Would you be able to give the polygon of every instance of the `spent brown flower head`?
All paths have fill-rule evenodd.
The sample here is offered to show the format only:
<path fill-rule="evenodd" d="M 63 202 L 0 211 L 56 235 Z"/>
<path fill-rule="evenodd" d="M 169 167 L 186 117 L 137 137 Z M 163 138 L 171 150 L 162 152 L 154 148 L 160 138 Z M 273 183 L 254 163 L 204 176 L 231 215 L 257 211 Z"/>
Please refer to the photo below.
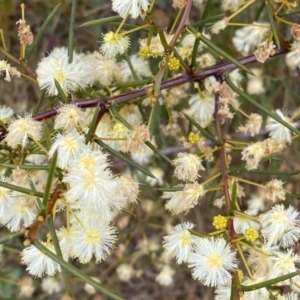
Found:
<path fill-rule="evenodd" d="M 275 53 L 275 49 L 274 51 L 275 46 L 271 40 L 271 42 L 265 41 L 261 43 L 255 51 L 254 54 L 258 62 L 264 63 L 269 57 L 274 55 Z"/>
<path fill-rule="evenodd" d="M 145 125 L 141 125 L 137 127 L 131 132 L 131 133 L 129 137 L 122 145 L 120 150 L 123 152 L 136 152 L 142 144 L 150 139 L 150 135 L 148 127 Z"/>
<path fill-rule="evenodd" d="M 20 43 L 24 45 L 31 45 L 33 41 L 33 37 L 34 37 L 29 25 L 27 25 L 25 20 L 21 20 L 21 19 L 15 24 L 19 24 L 18 34 L 19 40 L 20 38 Z"/>
<path fill-rule="evenodd" d="M 292 25 L 290 30 L 291 34 L 295 40 L 296 41 L 300 41 L 300 24 L 295 23 L 295 24 Z"/>
<path fill-rule="evenodd" d="M 181 9 L 185 7 L 187 3 L 187 0 L 173 0 L 173 5 L 172 5 L 176 10 L 176 8 Z"/>

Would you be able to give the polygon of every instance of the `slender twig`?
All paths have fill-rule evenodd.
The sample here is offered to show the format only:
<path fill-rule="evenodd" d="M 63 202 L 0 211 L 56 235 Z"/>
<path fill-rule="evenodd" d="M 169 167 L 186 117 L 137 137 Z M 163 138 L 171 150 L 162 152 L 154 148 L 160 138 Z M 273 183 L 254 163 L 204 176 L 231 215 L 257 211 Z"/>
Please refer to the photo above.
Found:
<path fill-rule="evenodd" d="M 222 76 L 225 72 L 229 72 L 237 67 L 231 62 L 223 62 L 214 66 L 207 68 L 196 73 L 186 73 L 171 79 L 165 81 L 160 85 L 161 90 L 171 88 L 188 82 L 195 81 L 203 80 L 208 77 L 213 76 Z M 74 101 L 78 107 L 84 108 L 100 106 L 104 105 L 108 105 L 108 106 L 112 103 L 119 103 L 131 100 L 140 97 L 147 95 L 147 93 L 149 86 L 141 88 L 119 95 L 109 97 Z M 33 116 L 33 120 L 41 121 L 47 119 L 56 115 L 58 109 L 54 108 L 49 110 Z M 257 62 L 257 61 L 254 55 L 251 55 L 240 59 L 238 61 L 244 65 L 246 65 Z M 274 57 L 279 55 L 288 53 L 288 49 L 281 47 L 283 48 L 275 48 L 275 54 L 272 56 Z M 4 139 L 6 132 L 4 128 L 0 125 L 0 141 Z"/>
<path fill-rule="evenodd" d="M 228 177 L 228 168 L 226 155 L 226 151 L 225 147 L 220 147 L 220 165 L 223 187 L 223 192 L 224 194 L 227 213 L 229 214 L 231 209 L 231 198 L 229 194 Z M 215 119 L 218 138 L 219 142 L 223 145 L 225 144 L 225 139 L 221 124 L 221 118 L 218 112 L 219 112 L 220 105 L 219 98 L 219 94 L 216 94 L 215 99 L 215 110 L 214 115 Z M 234 296 L 230 299 L 239 300 L 240 298 L 239 293 L 240 285 L 237 270 L 233 274 L 234 285 L 237 287 L 233 290 Z M 227 223 L 228 234 L 230 240 L 234 240 L 236 237 L 233 225 L 233 220 L 230 218 Z M 231 244 L 232 251 L 236 251 L 236 244 Z M 216 76 L 217 81 L 221 82 L 223 81 L 221 76 Z"/>

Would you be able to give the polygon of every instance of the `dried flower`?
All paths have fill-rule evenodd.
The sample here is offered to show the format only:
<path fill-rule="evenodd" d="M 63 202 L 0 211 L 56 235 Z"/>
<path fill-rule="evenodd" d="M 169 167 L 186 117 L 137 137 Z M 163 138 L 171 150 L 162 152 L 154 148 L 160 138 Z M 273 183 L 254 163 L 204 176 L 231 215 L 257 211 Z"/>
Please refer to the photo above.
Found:
<path fill-rule="evenodd" d="M 285 200 L 285 191 L 283 188 L 283 183 L 281 180 L 275 179 L 273 180 L 272 180 L 265 185 L 266 194 L 265 195 L 266 199 L 270 200 L 274 202 L 278 199 L 281 200 Z"/>
<path fill-rule="evenodd" d="M 19 40 L 20 38 L 20 43 L 24 45 L 31 45 L 33 41 L 33 34 L 31 30 L 29 25 L 27 25 L 25 20 L 21 20 L 21 19 L 15 24 L 19 24 L 18 34 Z"/>
<path fill-rule="evenodd" d="M 261 43 L 255 51 L 254 54 L 258 62 L 264 63 L 269 57 L 274 55 L 275 53 L 275 49 L 274 51 L 275 46 L 273 43 L 273 41 L 265 41 Z"/>
<path fill-rule="evenodd" d="M 264 23 L 260 23 L 254 22 L 252 26 L 247 26 L 240 29 L 236 30 L 235 35 L 233 38 L 233 43 L 237 50 L 243 54 L 243 55 L 247 55 L 251 53 L 251 51 L 261 43 L 266 38 L 270 31 L 270 27 L 269 24 Z"/>
<path fill-rule="evenodd" d="M 199 176 L 198 172 L 201 170 L 204 171 L 205 169 L 202 165 L 202 159 L 201 159 L 196 155 L 188 153 L 178 153 L 178 158 L 173 160 L 173 164 L 175 168 L 174 174 L 178 179 L 188 181 L 195 181 Z"/>
<path fill-rule="evenodd" d="M 1 60 L 0 63 L 0 75 L 2 75 L 5 71 L 5 75 L 4 80 L 7 82 L 11 82 L 11 76 L 15 76 L 19 78 L 21 77 L 21 73 L 14 67 L 11 67 L 9 63 L 7 61 L 3 60 Z"/>
<path fill-rule="evenodd" d="M 141 145 L 150 139 L 150 133 L 148 127 L 145 125 L 141 125 L 137 127 L 132 131 L 127 139 L 128 140 L 125 140 L 120 149 L 120 151 L 125 152 L 135 152 L 139 149 Z"/>
<path fill-rule="evenodd" d="M 294 23 L 291 27 L 290 31 L 295 41 L 300 41 L 300 24 Z"/>
<path fill-rule="evenodd" d="M 187 3 L 187 0 L 173 0 L 173 2 L 172 6 L 176 9 L 176 8 L 181 9 L 185 7 Z"/>
<path fill-rule="evenodd" d="M 244 126 L 240 126 L 238 127 L 238 131 L 244 133 L 245 135 L 248 131 L 250 133 L 252 137 L 256 134 L 258 134 L 260 130 L 262 122 L 262 116 L 254 113 L 250 114 L 246 124 Z"/>

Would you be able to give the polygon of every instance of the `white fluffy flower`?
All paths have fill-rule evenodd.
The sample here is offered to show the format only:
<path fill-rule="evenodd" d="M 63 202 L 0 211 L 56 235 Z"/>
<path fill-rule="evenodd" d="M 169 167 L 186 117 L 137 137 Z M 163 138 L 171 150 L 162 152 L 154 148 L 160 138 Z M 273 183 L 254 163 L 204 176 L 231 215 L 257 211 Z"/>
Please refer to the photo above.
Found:
<path fill-rule="evenodd" d="M 294 71 L 297 67 L 300 67 L 300 41 L 294 41 L 291 45 L 291 50 L 286 56 L 286 63 L 289 68 Z"/>
<path fill-rule="evenodd" d="M 62 129 L 66 132 L 69 132 L 77 129 L 81 129 L 82 130 L 87 128 L 88 126 L 86 119 L 85 113 L 76 105 L 74 104 L 67 104 L 69 105 L 65 105 L 58 108 L 58 114 L 55 119 L 54 125 L 54 129 Z"/>
<path fill-rule="evenodd" d="M 137 18 L 141 15 L 143 11 L 146 11 L 149 5 L 149 0 L 112 0 L 112 10 L 116 12 L 123 18 L 124 18 L 129 14 L 133 19 Z"/>
<path fill-rule="evenodd" d="M 232 277 L 231 272 L 237 268 L 235 253 L 231 250 L 225 239 L 219 238 L 198 238 L 195 244 L 193 252 L 190 254 L 188 262 L 188 267 L 192 269 L 192 274 L 193 278 L 199 280 L 206 286 L 215 286 L 224 285 L 230 281 Z"/>
<path fill-rule="evenodd" d="M 30 226 L 36 217 L 39 211 L 34 198 L 27 197 L 23 197 L 23 195 L 16 192 L 14 196 L 9 203 L 9 210 L 5 213 L 7 214 L 2 216 L 1 221 L 8 229 L 14 232 L 20 230 L 21 227 L 26 227 Z"/>
<path fill-rule="evenodd" d="M 106 169 L 109 165 L 107 154 L 103 153 L 100 149 L 93 149 L 93 151 L 89 145 L 82 147 L 82 148 L 80 152 L 76 158 L 76 164 L 72 164 L 70 168 L 71 169 L 75 169 L 84 171 L 86 170 L 90 170 L 90 171 L 94 170 L 96 171 L 101 169 L 102 170 Z"/>
<path fill-rule="evenodd" d="M 229 10 L 234 12 L 247 1 L 245 0 L 222 0 L 222 9 L 225 10 Z"/>
<path fill-rule="evenodd" d="M 167 210 L 168 210 L 173 214 L 186 213 L 192 208 L 196 205 L 197 205 L 200 199 L 206 194 L 206 190 L 204 189 L 203 185 L 196 183 L 192 183 L 194 184 L 186 184 L 182 191 L 168 192 L 164 192 L 162 198 L 166 199 L 170 198 L 165 206 Z"/>
<path fill-rule="evenodd" d="M 140 191 L 138 182 L 137 182 L 130 176 L 121 176 L 117 178 L 122 184 L 122 188 L 118 191 L 125 196 L 123 197 L 126 198 L 125 203 L 137 203 L 137 196 Z"/>
<path fill-rule="evenodd" d="M 265 89 L 262 74 L 263 76 L 263 72 L 261 69 L 257 68 L 251 68 L 251 70 L 254 75 L 248 74 L 247 75 L 248 79 L 247 86 L 247 92 L 251 94 L 255 94 L 259 95 L 265 93 Z"/>
<path fill-rule="evenodd" d="M 150 160 L 153 155 L 153 153 L 152 149 L 145 144 L 142 144 L 136 152 L 132 152 L 131 155 L 132 159 L 139 164 L 145 164 L 150 162 Z M 152 139 L 151 143 L 155 145 L 155 143 Z M 158 178 L 159 178 L 158 176 L 159 174 L 155 176 Z"/>
<path fill-rule="evenodd" d="M 270 266 L 271 266 L 269 275 L 270 274 L 273 278 L 277 277 L 290 273 L 298 271 L 297 270 L 296 265 L 294 264 L 299 262 L 299 257 L 298 255 L 293 253 L 293 250 L 290 250 L 286 252 L 278 252 L 280 251 L 275 252 L 275 255 L 269 256 L 268 259 L 270 262 Z M 289 284 L 291 280 L 287 280 L 283 282 L 286 284 Z"/>
<path fill-rule="evenodd" d="M 203 91 L 203 92 L 193 95 L 189 100 L 189 104 L 190 106 L 186 112 L 192 116 L 195 120 L 199 122 L 202 127 L 207 127 L 211 121 L 212 119 L 215 107 L 215 100 L 213 96 L 208 92 L 207 91 Z"/>
<path fill-rule="evenodd" d="M 117 122 L 111 127 L 110 127 L 108 132 L 107 133 L 107 137 L 111 139 L 107 141 L 107 144 L 114 149 L 118 151 L 122 146 L 122 145 L 124 142 L 129 136 L 131 132 L 125 125 L 119 122 Z"/>
<path fill-rule="evenodd" d="M 45 57 L 40 61 L 36 70 L 38 83 L 41 89 L 45 89 L 49 95 L 59 95 L 55 85 L 55 80 L 58 82 L 62 89 L 65 94 L 76 91 L 76 90 L 85 88 L 88 84 L 90 76 L 90 67 L 83 58 L 79 55 L 73 54 L 74 56 L 72 63 L 69 63 L 69 59 L 68 54 L 66 48 L 56 48 L 46 57 Z"/>
<path fill-rule="evenodd" d="M 170 286 L 173 282 L 173 276 L 175 273 L 175 272 L 171 267 L 166 265 L 167 266 L 164 266 L 160 273 L 156 276 L 155 281 L 157 281 L 160 285 L 165 286 Z"/>
<path fill-rule="evenodd" d="M 41 287 L 44 292 L 49 295 L 60 292 L 61 291 L 61 287 L 59 283 L 58 279 L 51 277 L 47 277 L 42 280 Z"/>
<path fill-rule="evenodd" d="M 137 105 L 133 104 L 128 104 L 130 105 L 126 105 L 120 109 L 119 113 L 128 123 L 134 127 L 141 125 L 143 123 L 143 119 L 141 114 Z"/>
<path fill-rule="evenodd" d="M 128 36 L 119 34 L 112 31 L 111 31 L 107 33 L 106 33 L 103 38 L 103 43 L 100 48 L 100 52 L 105 56 L 110 59 L 113 58 L 119 54 L 123 54 L 127 50 L 130 45 L 130 40 Z"/>
<path fill-rule="evenodd" d="M 44 275 L 52 276 L 56 274 L 60 269 L 60 265 L 54 261 L 49 257 L 38 249 L 33 245 L 31 245 L 31 246 L 24 249 L 21 253 L 22 258 L 22 262 L 26 264 L 27 266 L 26 270 L 32 275 L 37 277 L 41 277 Z M 51 251 L 55 253 L 53 245 L 42 242 L 41 243 Z"/>
<path fill-rule="evenodd" d="M 77 131 L 73 131 L 65 135 L 58 134 L 55 138 L 55 142 L 52 145 L 50 149 L 48 154 L 50 158 L 54 155 L 55 151 L 58 151 L 57 164 L 57 166 L 63 169 L 68 167 L 78 156 L 82 148 L 85 147 L 84 142 L 83 144 L 84 140 L 83 136 L 79 135 Z"/>
<path fill-rule="evenodd" d="M 269 300 L 270 295 L 270 291 L 264 287 L 259 289 L 247 292 L 245 292 L 244 296 L 246 300 L 258 300 L 256 299 L 265 300 Z M 251 285 L 249 286 L 256 284 L 264 282 L 267 279 L 264 274 L 264 276 L 259 276 L 256 274 L 252 274 L 252 278 L 245 278 L 242 282 L 242 284 L 246 286 Z"/>
<path fill-rule="evenodd" d="M 72 168 L 66 176 L 64 176 L 63 181 L 69 184 L 69 189 L 65 194 L 65 199 L 72 205 L 71 207 L 75 209 L 84 209 L 91 212 L 96 211 L 102 219 L 107 220 L 111 219 L 113 212 L 117 211 L 124 206 L 125 199 L 124 195 L 119 192 L 122 188 L 122 184 L 120 180 L 116 180 L 113 175 L 108 169 L 104 169 L 99 166 L 99 168 L 86 169 L 78 168 Z"/>
<path fill-rule="evenodd" d="M 269 136 L 274 139 L 279 141 L 291 143 L 291 134 L 290 129 L 289 129 L 280 123 L 275 120 L 275 119 L 268 117 L 267 122 L 266 128 L 269 132 L 270 130 Z M 296 124 L 291 122 L 289 118 L 285 116 L 284 115 L 281 110 L 277 109 L 275 112 L 280 118 L 291 125 L 291 126 L 295 127 Z"/>
<path fill-rule="evenodd" d="M 14 200 L 13 196 L 13 192 L 9 189 L 5 188 L 1 186 L 0 189 L 0 223 L 4 224 L 3 223 L 3 219 L 6 218 L 7 215 L 10 211 L 10 203 Z M 5 183 L 8 182 L 8 178 L 4 177 L 0 177 L 1 181 Z"/>
<path fill-rule="evenodd" d="M 157 185 L 162 186 L 164 183 L 163 176 L 164 178 L 164 171 L 160 168 L 149 167 L 149 172 L 154 175 L 155 178 L 153 178 L 149 176 L 146 177 L 145 180 L 149 185 L 153 187 Z"/>
<path fill-rule="evenodd" d="M 195 225 L 189 222 L 184 222 L 174 227 L 174 228 L 170 234 L 164 237 L 163 245 L 168 256 L 176 257 L 177 263 L 180 264 L 183 262 L 187 262 L 190 253 L 197 237 L 192 235 L 189 230 L 193 229 Z"/>
<path fill-rule="evenodd" d="M 231 282 L 226 283 L 228 284 L 218 286 L 215 290 L 215 295 L 214 300 L 219 300 L 230 299 L 232 286 L 231 287 Z"/>
<path fill-rule="evenodd" d="M 71 237 L 72 243 L 72 256 L 78 259 L 81 263 L 88 263 L 91 259 L 94 254 L 96 262 L 100 262 L 106 258 L 110 251 L 113 246 L 116 239 L 116 229 L 112 226 L 105 222 L 101 221 L 101 219 L 96 218 L 86 215 L 81 224 L 77 224 L 73 230 L 73 233 Z"/>
<path fill-rule="evenodd" d="M 9 122 L 14 113 L 12 109 L 11 108 L 4 105 L 0 105 L 0 121 L 2 121 L 4 123 Z"/>
<path fill-rule="evenodd" d="M 299 239 L 300 233 L 300 224 L 299 213 L 290 205 L 286 210 L 283 205 L 274 205 L 270 210 L 263 214 L 259 216 L 259 218 L 262 228 L 261 232 L 263 236 L 268 242 L 272 244 L 278 244 L 283 247 L 289 247 L 293 245 Z"/>
<path fill-rule="evenodd" d="M 87 59 L 90 63 L 90 85 L 92 85 L 98 81 L 101 85 L 106 86 L 110 85 L 118 74 L 119 70 L 119 66 L 114 58 L 109 58 L 105 56 L 103 56 L 100 52 L 96 51 L 94 52 L 86 55 L 86 61 Z"/>
<path fill-rule="evenodd" d="M 38 121 L 36 121 L 29 116 L 25 116 L 24 118 L 19 118 L 14 120 L 9 124 L 8 129 L 8 133 L 6 137 L 5 136 L 5 140 L 10 147 L 15 148 L 19 145 L 20 145 L 24 148 L 28 142 L 29 137 L 33 138 L 34 140 L 38 141 L 41 139 L 42 123 Z"/>
<path fill-rule="evenodd" d="M 250 218 L 248 220 L 246 217 L 242 218 L 244 217 L 235 216 L 233 219 L 233 223 L 234 229 L 237 234 L 244 234 L 247 229 L 249 228 L 253 228 L 257 230 L 259 230 L 260 226 L 259 222 L 256 221 Z M 245 211 L 244 213 L 250 215 L 248 216 L 253 216 L 254 214 L 249 211 Z"/>
<path fill-rule="evenodd" d="M 202 159 L 201 159 L 196 155 L 188 153 L 178 153 L 178 158 L 173 160 L 173 164 L 175 167 L 174 174 L 178 179 L 188 181 L 195 181 L 199 176 L 198 172 L 201 170 L 204 171 L 205 169 L 202 165 Z"/>
<path fill-rule="evenodd" d="M 270 31 L 270 28 L 268 24 L 264 23 L 258 23 L 254 22 L 252 26 L 247 26 L 240 29 L 236 30 L 235 35 L 233 38 L 233 43 L 237 50 L 243 54 L 243 55 L 247 55 L 262 42 L 266 38 Z"/>
<path fill-rule="evenodd" d="M 126 282 L 127 282 L 133 277 L 134 273 L 134 271 L 131 265 L 123 263 L 117 267 L 116 272 L 119 279 L 120 280 Z"/>

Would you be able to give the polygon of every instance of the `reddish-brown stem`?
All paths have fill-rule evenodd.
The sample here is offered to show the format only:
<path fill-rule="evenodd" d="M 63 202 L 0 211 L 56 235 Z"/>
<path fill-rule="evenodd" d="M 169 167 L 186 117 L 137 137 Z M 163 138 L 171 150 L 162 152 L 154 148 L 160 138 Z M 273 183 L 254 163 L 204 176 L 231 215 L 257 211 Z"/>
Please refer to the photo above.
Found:
<path fill-rule="evenodd" d="M 193 0 L 188 0 L 187 4 L 186 4 L 184 12 L 181 19 L 180 24 L 179 24 L 177 29 L 170 43 L 170 46 L 173 47 L 177 41 L 183 29 L 183 28 L 189 24 L 189 19 L 190 11 L 192 6 Z"/>
<path fill-rule="evenodd" d="M 165 81 L 160 86 L 161 90 L 174 87 L 188 82 L 195 81 L 203 80 L 210 76 L 222 76 L 226 72 L 230 71 L 236 68 L 234 64 L 230 62 L 223 62 L 214 66 L 207 68 L 196 73 L 187 73 Z M 78 106 L 82 108 L 95 107 L 100 104 L 100 106 L 105 105 L 109 105 L 112 103 L 119 103 L 131 100 L 140 97 L 147 95 L 148 87 L 144 87 L 123 94 L 109 97 L 75 101 Z M 33 119 L 40 121 L 47 119 L 56 115 L 58 110 L 54 108 L 49 110 L 33 116 Z M 254 55 L 251 55 L 240 59 L 239 58 L 239 62 L 245 65 L 257 62 L 257 61 Z M 284 54 L 288 52 L 288 50 L 284 48 L 276 48 L 274 56 Z M 4 139 L 6 133 L 4 128 L 0 126 L 0 141 Z"/>
<path fill-rule="evenodd" d="M 221 147 L 220 152 L 220 166 L 222 178 L 223 192 L 224 193 L 226 209 L 228 214 L 230 213 L 231 203 L 231 198 L 229 193 L 228 178 L 228 168 L 226 160 L 226 152 L 225 147 Z M 214 114 L 219 142 L 224 146 L 225 139 L 224 138 L 224 133 L 222 129 L 221 118 L 218 112 L 219 112 L 220 105 L 219 98 L 219 94 L 216 94 L 215 99 L 215 109 Z M 239 300 L 240 298 L 239 287 L 240 285 L 237 270 L 233 274 L 233 278 L 235 285 L 237 288 L 233 290 L 234 294 L 232 299 Z M 227 224 L 228 235 L 230 240 L 232 240 L 236 237 L 233 225 L 233 220 L 229 217 Z M 222 76 L 216 76 L 216 79 L 222 84 Z M 236 247 L 234 243 L 231 246 L 232 251 L 236 251 Z"/>

